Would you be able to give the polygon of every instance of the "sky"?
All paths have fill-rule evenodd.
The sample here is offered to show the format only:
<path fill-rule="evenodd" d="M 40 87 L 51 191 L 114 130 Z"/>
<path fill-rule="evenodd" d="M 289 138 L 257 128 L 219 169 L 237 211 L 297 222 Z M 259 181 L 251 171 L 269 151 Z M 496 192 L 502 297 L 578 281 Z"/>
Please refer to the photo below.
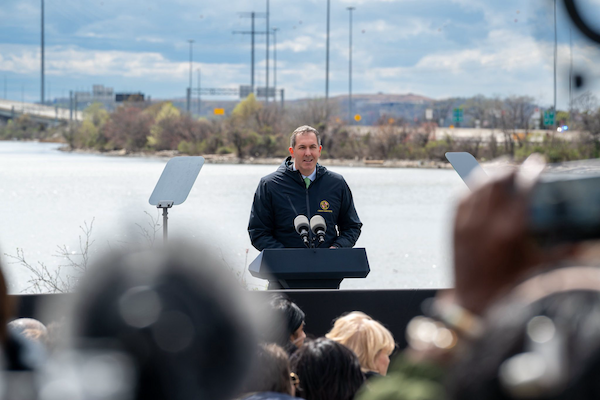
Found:
<path fill-rule="evenodd" d="M 349 83 L 349 7 L 353 7 L 352 91 L 356 94 L 392 93 L 399 94 L 413 93 L 437 99 L 481 94 L 489 96 L 529 95 L 540 105 L 551 105 L 553 101 L 554 30 L 552 0 L 331 0 L 330 61 L 330 96 L 347 94 Z M 251 36 L 232 32 L 250 30 L 251 20 L 241 13 L 253 12 L 262 13 L 255 21 L 257 31 L 266 31 L 266 0 L 201 1 L 197 0 L 45 0 L 45 46 L 46 98 L 67 96 L 70 90 L 90 90 L 94 83 L 115 88 L 116 92 L 142 92 L 156 99 L 183 98 L 189 82 L 190 39 L 194 40 L 192 74 L 194 87 L 198 86 L 198 68 L 201 72 L 201 87 L 232 88 L 250 84 Z M 277 88 L 284 88 L 286 99 L 323 97 L 325 93 L 326 0 L 270 0 L 270 28 L 277 27 Z M 40 36 L 41 0 L 1 0 L 0 12 L 0 99 L 40 101 Z M 558 107 L 566 108 L 569 96 L 570 34 L 573 42 L 573 69 L 585 77 L 585 90 L 600 93 L 600 73 L 596 67 L 600 61 L 600 45 L 589 42 L 571 24 L 559 0 L 558 17 Z M 256 36 L 256 86 L 264 86 L 266 78 L 265 34 Z M 600 21 L 599 0 L 579 0 L 586 4 L 586 15 L 590 22 Z M 273 85 L 273 38 L 271 34 L 269 85 Z"/>

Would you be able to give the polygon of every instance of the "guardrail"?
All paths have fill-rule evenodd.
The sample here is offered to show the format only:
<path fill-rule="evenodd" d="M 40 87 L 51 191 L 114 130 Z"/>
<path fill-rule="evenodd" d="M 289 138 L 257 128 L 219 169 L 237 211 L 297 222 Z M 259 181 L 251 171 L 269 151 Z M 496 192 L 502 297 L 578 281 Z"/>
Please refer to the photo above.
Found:
<path fill-rule="evenodd" d="M 71 111 L 68 109 L 55 106 L 49 106 L 38 104 L 5 100 L 0 100 L 0 111 L 3 115 L 11 117 L 27 114 L 49 121 L 67 121 L 71 120 Z M 72 119 L 78 121 L 83 120 L 83 112 L 79 111 L 73 110 Z"/>

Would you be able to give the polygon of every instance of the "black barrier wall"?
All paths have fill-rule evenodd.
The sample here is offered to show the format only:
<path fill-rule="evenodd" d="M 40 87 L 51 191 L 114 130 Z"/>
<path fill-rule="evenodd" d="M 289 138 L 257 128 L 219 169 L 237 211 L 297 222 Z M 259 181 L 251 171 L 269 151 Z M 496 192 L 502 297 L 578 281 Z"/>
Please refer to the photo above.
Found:
<path fill-rule="evenodd" d="M 434 296 L 437 291 L 433 289 L 409 289 L 405 290 L 305 290 L 283 291 L 252 291 L 250 295 L 264 297 L 276 293 L 286 293 L 306 314 L 306 334 L 313 337 L 322 336 L 329 331 L 335 318 L 345 313 L 353 311 L 361 311 L 379 321 L 391 331 L 400 348 L 404 348 L 406 344 L 404 333 L 406 325 L 414 316 L 422 314 L 420 306 L 423 300 Z M 41 306 L 57 299 L 58 296 L 71 297 L 71 294 L 44 294 L 42 295 L 16 295 L 10 296 L 16 303 L 16 317 L 31 317 L 39 319 L 46 324 L 53 322 L 36 313 Z"/>

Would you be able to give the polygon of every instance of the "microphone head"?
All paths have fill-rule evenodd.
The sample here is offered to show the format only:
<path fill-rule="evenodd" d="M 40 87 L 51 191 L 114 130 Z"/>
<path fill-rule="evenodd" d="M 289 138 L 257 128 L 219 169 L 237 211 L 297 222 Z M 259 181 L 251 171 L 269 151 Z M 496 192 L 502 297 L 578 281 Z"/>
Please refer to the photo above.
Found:
<path fill-rule="evenodd" d="M 304 230 L 308 231 L 309 229 L 309 221 L 307 217 L 303 215 L 298 215 L 294 220 L 294 226 L 297 233 L 300 234 L 302 230 Z"/>
<path fill-rule="evenodd" d="M 322 230 L 324 233 L 326 230 L 326 223 L 323 217 L 319 215 L 315 215 L 311 218 L 310 223 L 311 229 L 314 234 L 318 234 L 317 233 L 318 230 Z"/>

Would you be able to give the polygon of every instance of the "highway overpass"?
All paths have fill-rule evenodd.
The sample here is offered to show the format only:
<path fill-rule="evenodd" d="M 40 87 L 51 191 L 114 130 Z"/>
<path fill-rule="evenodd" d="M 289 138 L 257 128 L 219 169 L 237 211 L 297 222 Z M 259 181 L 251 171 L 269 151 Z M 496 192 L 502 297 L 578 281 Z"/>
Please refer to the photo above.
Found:
<path fill-rule="evenodd" d="M 5 119 L 15 119 L 24 114 L 28 114 L 35 121 L 40 123 L 54 126 L 67 122 L 71 119 L 70 111 L 69 109 L 32 103 L 22 102 L 0 99 L 0 118 Z M 83 112 L 73 110 L 72 120 L 77 121 L 83 120 Z"/>

